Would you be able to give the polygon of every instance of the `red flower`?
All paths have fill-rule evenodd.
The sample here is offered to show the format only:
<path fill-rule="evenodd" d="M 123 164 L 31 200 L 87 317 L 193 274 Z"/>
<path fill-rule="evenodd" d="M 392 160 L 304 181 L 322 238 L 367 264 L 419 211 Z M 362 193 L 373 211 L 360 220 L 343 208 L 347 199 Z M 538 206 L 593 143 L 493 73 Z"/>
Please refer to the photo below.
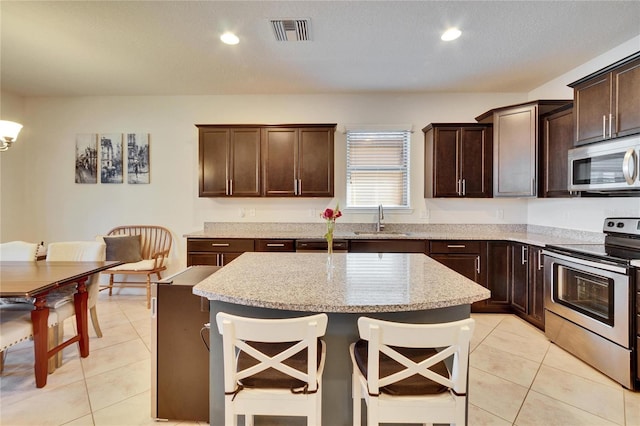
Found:
<path fill-rule="evenodd" d="M 335 209 L 328 208 L 323 211 L 321 215 L 322 218 L 326 220 L 334 220 L 342 216 L 342 214 L 340 210 L 339 209 L 339 204 L 337 204 Z"/>

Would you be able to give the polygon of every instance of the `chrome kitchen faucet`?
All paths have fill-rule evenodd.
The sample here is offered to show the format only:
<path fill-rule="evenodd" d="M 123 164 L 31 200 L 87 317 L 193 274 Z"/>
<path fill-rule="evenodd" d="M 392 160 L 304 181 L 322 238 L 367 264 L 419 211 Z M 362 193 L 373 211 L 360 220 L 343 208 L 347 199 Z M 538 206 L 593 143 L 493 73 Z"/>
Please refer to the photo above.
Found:
<path fill-rule="evenodd" d="M 380 232 L 383 231 L 385 226 L 383 222 L 384 218 L 384 213 L 382 204 L 381 203 L 378 207 L 378 214 L 377 221 L 376 232 Z"/>

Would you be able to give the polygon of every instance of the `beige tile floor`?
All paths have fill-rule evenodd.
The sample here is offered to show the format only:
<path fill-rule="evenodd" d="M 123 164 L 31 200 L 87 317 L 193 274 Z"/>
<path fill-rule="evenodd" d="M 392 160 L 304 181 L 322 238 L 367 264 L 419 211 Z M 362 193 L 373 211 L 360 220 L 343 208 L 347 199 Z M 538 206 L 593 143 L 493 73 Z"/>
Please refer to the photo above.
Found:
<path fill-rule="evenodd" d="M 469 425 L 560 425 L 564 426 L 611 425 L 640 426 L 640 393 L 630 392 L 549 342 L 540 331 L 513 315 L 473 314 L 477 322 L 471 349 Z M 101 292 L 98 307 L 99 316 L 104 338 L 98 339 L 91 328 L 91 355 L 85 359 L 80 358 L 75 345 L 64 349 L 64 365 L 48 378 L 48 385 L 42 389 L 35 389 L 32 369 L 33 355 L 31 342 L 25 342 L 7 351 L 5 370 L 0 377 L 0 426 L 42 425 L 110 425 L 119 426 L 156 424 L 150 417 L 150 320 L 144 297 L 138 294 L 107 295 Z M 166 425 L 197 425 L 191 422 L 165 422 Z M 73 331 L 72 320 L 66 324 L 69 335 Z"/>

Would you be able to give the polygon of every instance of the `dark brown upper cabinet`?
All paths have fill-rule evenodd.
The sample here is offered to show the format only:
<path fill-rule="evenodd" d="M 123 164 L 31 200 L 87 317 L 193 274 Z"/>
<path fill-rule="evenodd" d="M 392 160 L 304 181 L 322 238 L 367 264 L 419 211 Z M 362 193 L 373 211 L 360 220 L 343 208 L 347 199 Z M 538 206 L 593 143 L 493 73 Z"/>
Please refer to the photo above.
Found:
<path fill-rule="evenodd" d="M 640 51 L 613 64 L 570 84 L 574 91 L 575 146 L 628 135 L 640 132 Z"/>
<path fill-rule="evenodd" d="M 334 142 L 335 124 L 322 125 L 270 126 L 262 129 L 262 149 L 263 195 L 270 197 L 334 197 Z"/>
<path fill-rule="evenodd" d="M 261 195 L 260 180 L 260 127 L 228 127 L 212 125 L 198 125 L 199 133 L 199 197 L 255 197 Z"/>
<path fill-rule="evenodd" d="M 492 197 L 492 126 L 474 123 L 431 123 L 423 129 L 425 140 L 425 171 L 424 192 L 425 198 L 437 197 L 470 198 L 481 198 Z"/>
<path fill-rule="evenodd" d="M 538 195 L 540 197 L 569 197 L 570 193 L 568 189 L 568 150 L 573 148 L 574 138 L 574 121 L 572 103 L 562 108 L 547 114 L 542 117 L 543 125 L 543 138 L 540 156 L 540 185 Z"/>
<path fill-rule="evenodd" d="M 295 196 L 316 197 L 334 197 L 334 142 L 335 124 L 306 124 L 268 125 L 249 124 L 245 125 L 196 125 L 199 130 L 199 197 L 249 197 L 266 196 L 289 197 Z"/>
<path fill-rule="evenodd" d="M 541 143 L 540 116 L 546 113 L 571 103 L 571 100 L 539 100 L 521 104 L 498 108 L 489 111 L 476 118 L 479 123 L 493 123 L 493 197 L 536 197 L 538 192 L 538 163 L 539 147 Z"/>

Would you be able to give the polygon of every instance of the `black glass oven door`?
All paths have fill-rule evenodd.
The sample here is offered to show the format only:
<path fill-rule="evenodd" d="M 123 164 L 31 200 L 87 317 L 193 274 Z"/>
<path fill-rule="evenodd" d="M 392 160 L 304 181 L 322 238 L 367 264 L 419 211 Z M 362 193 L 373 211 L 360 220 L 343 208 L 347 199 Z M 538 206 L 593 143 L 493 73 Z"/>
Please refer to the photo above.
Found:
<path fill-rule="evenodd" d="M 560 264 L 556 264 L 554 275 L 556 285 L 553 290 L 555 301 L 569 308 L 610 326 L 614 326 L 614 280 L 610 278 L 593 274 L 582 270 L 576 269 Z"/>

